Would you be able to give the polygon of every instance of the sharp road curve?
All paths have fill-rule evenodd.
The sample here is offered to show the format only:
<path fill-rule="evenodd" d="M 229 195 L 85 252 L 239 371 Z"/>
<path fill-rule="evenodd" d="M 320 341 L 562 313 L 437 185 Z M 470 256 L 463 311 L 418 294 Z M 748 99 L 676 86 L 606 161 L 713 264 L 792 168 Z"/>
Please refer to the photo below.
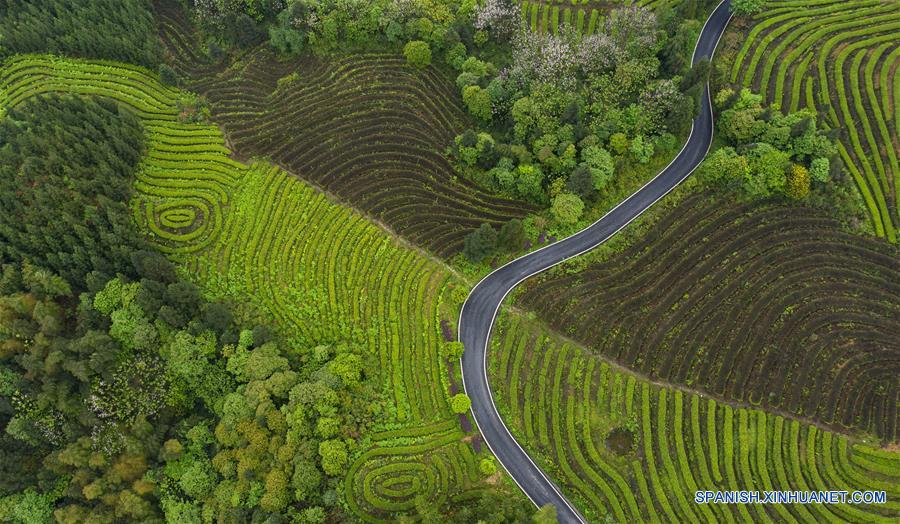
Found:
<path fill-rule="evenodd" d="M 464 343 L 465 351 L 461 361 L 464 389 L 472 401 L 472 413 L 484 439 L 495 456 L 519 486 L 536 505 L 555 504 L 560 523 L 582 523 L 586 521 L 555 485 L 539 468 L 509 432 L 495 406 L 488 381 L 486 351 L 495 316 L 506 295 L 523 280 L 600 245 L 663 197 L 690 175 L 707 154 L 713 138 L 713 115 L 707 86 L 699 114 L 694 120 L 690 136 L 678 156 L 653 179 L 592 225 L 571 236 L 508 263 L 482 279 L 472 291 L 462 308 L 459 324 L 459 338 Z M 693 63 L 711 57 L 730 19 L 729 0 L 723 0 L 707 20 L 694 51 Z"/>

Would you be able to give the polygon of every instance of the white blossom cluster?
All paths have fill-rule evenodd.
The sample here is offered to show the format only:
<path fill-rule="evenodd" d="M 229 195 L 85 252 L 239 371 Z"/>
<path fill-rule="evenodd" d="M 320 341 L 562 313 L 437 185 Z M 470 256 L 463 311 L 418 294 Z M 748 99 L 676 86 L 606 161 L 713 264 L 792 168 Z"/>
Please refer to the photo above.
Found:
<path fill-rule="evenodd" d="M 563 88 L 574 86 L 578 63 L 577 50 L 570 39 L 546 34 L 526 31 L 518 34 L 513 45 L 513 75 L 528 78 L 543 83 L 551 83 Z"/>
<path fill-rule="evenodd" d="M 675 110 L 675 105 L 682 103 L 683 97 L 676 82 L 671 79 L 662 79 L 654 82 L 647 86 L 642 92 L 640 96 L 641 105 L 648 110 L 653 125 L 658 126 L 662 126 L 662 119 L 664 115 Z"/>
<path fill-rule="evenodd" d="M 616 60 L 620 61 L 625 60 L 629 57 L 655 53 L 657 44 L 657 24 L 656 15 L 648 9 L 643 7 L 632 6 L 613 10 L 606 20 L 603 33 L 611 39 Z"/>
<path fill-rule="evenodd" d="M 655 54 L 657 42 L 656 23 L 655 15 L 644 7 L 628 7 L 613 11 L 601 30 L 592 35 L 583 37 L 578 35 L 569 27 L 563 27 L 557 35 L 520 30 L 513 41 L 513 75 L 544 83 L 551 83 L 563 89 L 572 87 L 579 75 L 586 76 L 612 70 L 618 65 L 631 59 Z"/>
<path fill-rule="evenodd" d="M 489 30 L 499 39 L 506 39 L 514 35 L 521 26 L 522 20 L 521 8 L 518 2 L 511 0 L 488 0 L 476 10 L 474 25 L 478 30 Z"/>
<path fill-rule="evenodd" d="M 201 22 L 208 22 L 216 19 L 219 15 L 219 8 L 217 0 L 194 0 L 194 11 Z"/>
<path fill-rule="evenodd" d="M 421 2 L 418 0 L 393 0 L 388 6 L 386 11 L 389 18 L 396 20 L 404 20 L 420 16 L 421 6 Z"/>
<path fill-rule="evenodd" d="M 100 420 L 127 420 L 139 414 L 152 416 L 165 406 L 165 396 L 168 386 L 165 376 L 163 363 L 158 357 L 152 356 L 138 355 L 122 363 L 117 369 L 111 381 L 100 380 L 92 386 L 91 394 L 87 400 L 88 407 Z"/>
<path fill-rule="evenodd" d="M 91 428 L 91 444 L 93 449 L 98 452 L 102 453 L 108 457 L 118 454 L 124 447 L 124 437 L 117 422 L 110 420 L 104 420 Z"/>

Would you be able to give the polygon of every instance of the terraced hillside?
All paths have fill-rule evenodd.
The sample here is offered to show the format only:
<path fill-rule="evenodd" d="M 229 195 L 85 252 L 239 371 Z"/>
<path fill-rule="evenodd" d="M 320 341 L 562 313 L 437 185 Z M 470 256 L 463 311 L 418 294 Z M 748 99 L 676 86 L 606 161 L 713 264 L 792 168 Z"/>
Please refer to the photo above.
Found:
<path fill-rule="evenodd" d="M 401 56 L 386 54 L 359 54 L 331 60 L 308 58 L 298 62 L 279 62 L 262 47 L 228 68 L 211 66 L 195 50 L 200 48 L 179 9 L 166 1 L 158 4 L 161 37 L 173 64 L 191 89 L 208 98 L 216 122 L 224 126 L 230 143 L 241 156 L 267 156 L 284 167 L 383 222 L 407 239 L 441 256 L 451 256 L 461 250 L 464 236 L 486 221 L 498 226 L 513 218 L 522 217 L 531 209 L 530 205 L 494 197 L 457 175 L 443 153 L 464 126 L 465 116 L 456 88 L 440 71 L 432 68 L 420 73 L 407 65 Z"/>
<path fill-rule="evenodd" d="M 519 303 L 535 310 L 559 330 L 583 342 L 594 351 L 649 376 L 758 406 L 781 410 L 839 427 L 872 432 L 889 441 L 897 439 L 900 362 L 900 262 L 895 246 L 841 232 L 835 222 L 818 212 L 773 204 L 741 205 L 707 193 L 696 193 L 667 215 L 639 242 L 605 263 L 596 263 L 579 272 L 555 271 L 526 282 Z"/>
<path fill-rule="evenodd" d="M 889 0 L 861 0 L 850 2 L 836 0 L 768 1 L 764 10 L 754 18 L 748 30 L 737 39 L 742 42 L 731 64 L 730 80 L 764 94 L 768 100 L 779 103 L 783 109 L 814 108 L 824 116 L 829 127 L 842 129 L 840 153 L 864 197 L 876 232 L 894 242 L 900 216 L 898 151 L 900 147 L 900 112 L 897 108 L 900 94 L 900 45 L 897 35 L 900 30 L 900 3 Z"/>
<path fill-rule="evenodd" d="M 873 448 L 810 425 L 754 409 L 739 408 L 691 393 L 655 386 L 613 368 L 580 348 L 566 344 L 515 317 L 504 318 L 491 356 L 490 379 L 504 418 L 522 443 L 592 523 L 611 517 L 619 522 L 894 522 L 900 517 L 900 454 Z M 889 503 L 878 505 L 747 505 L 695 504 L 694 493 L 698 490 L 833 490 L 885 490 Z"/>
<path fill-rule="evenodd" d="M 6 61 L 0 69 L 0 113 L 41 92 L 90 93 L 115 99 L 140 115 L 148 137 L 148 155 L 139 170 L 134 208 L 136 218 L 151 239 L 174 259 L 185 262 L 210 296 L 229 298 L 248 314 L 261 313 L 275 320 L 300 348 L 349 340 L 366 346 L 380 365 L 366 372 L 379 378 L 390 401 L 381 418 L 381 431 L 359 441 L 342 492 L 348 508 L 362 520 L 374 522 L 395 518 L 400 511 L 413 510 L 418 495 L 442 509 L 492 488 L 476 467 L 478 457 L 448 405 L 449 377 L 440 350 L 442 344 L 441 319 L 454 317 L 452 291 L 457 285 L 445 269 L 406 247 L 358 214 L 340 205 L 274 166 L 263 163 L 246 165 L 230 159 L 220 131 L 212 125 L 180 123 L 176 101 L 182 93 L 159 84 L 154 75 L 136 67 L 42 56 L 19 56 Z"/>

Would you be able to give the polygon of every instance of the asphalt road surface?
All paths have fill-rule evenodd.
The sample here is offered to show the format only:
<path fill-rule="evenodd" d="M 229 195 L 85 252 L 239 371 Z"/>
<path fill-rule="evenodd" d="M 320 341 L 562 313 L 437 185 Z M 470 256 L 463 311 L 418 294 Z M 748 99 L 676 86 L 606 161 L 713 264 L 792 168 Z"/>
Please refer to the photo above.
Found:
<path fill-rule="evenodd" d="M 498 413 L 488 384 L 486 350 L 495 316 L 506 295 L 519 283 L 527 278 L 600 245 L 672 190 L 693 172 L 707 154 L 713 137 L 713 115 L 707 86 L 699 115 L 695 119 L 687 143 L 672 163 L 649 182 L 596 222 L 578 233 L 510 262 L 490 274 L 477 284 L 465 302 L 460 316 L 459 335 L 466 349 L 461 361 L 465 393 L 472 399 L 472 413 L 484 439 L 493 453 L 518 485 L 538 507 L 549 503 L 556 506 L 560 523 L 587 522 L 566 499 L 552 481 L 544 474 L 512 436 Z M 711 57 L 730 19 L 729 0 L 723 0 L 707 20 L 695 49 L 693 62 Z"/>

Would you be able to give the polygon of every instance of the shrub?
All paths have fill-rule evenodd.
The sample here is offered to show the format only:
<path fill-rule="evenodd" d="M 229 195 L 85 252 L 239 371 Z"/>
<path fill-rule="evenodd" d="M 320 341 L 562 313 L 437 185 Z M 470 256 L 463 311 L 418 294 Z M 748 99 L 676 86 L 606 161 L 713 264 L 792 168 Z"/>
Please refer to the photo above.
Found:
<path fill-rule="evenodd" d="M 421 69 L 427 67 L 431 64 L 432 54 L 430 47 L 426 42 L 419 40 L 407 42 L 404 48 L 404 54 L 409 64 Z"/>
<path fill-rule="evenodd" d="M 463 356 L 464 350 L 464 346 L 462 342 L 458 341 L 452 341 L 444 344 L 444 355 L 447 359 L 452 360 L 457 360 Z"/>
<path fill-rule="evenodd" d="M 737 16 L 750 16 L 763 10 L 764 4 L 764 0 L 733 0 L 730 7 L 732 12 Z"/>
<path fill-rule="evenodd" d="M 463 393 L 459 393 L 450 398 L 450 402 L 451 408 L 454 413 L 459 414 L 463 414 L 467 412 L 471 407 L 471 401 L 469 397 Z"/>
<path fill-rule="evenodd" d="M 830 177 L 831 166 L 828 158 L 814 158 L 810 164 L 809 175 L 811 180 L 822 183 L 827 182 Z"/>
<path fill-rule="evenodd" d="M 496 463 L 493 457 L 489 457 L 481 460 L 479 464 L 479 471 L 486 476 L 490 476 L 497 472 L 497 468 Z"/>

